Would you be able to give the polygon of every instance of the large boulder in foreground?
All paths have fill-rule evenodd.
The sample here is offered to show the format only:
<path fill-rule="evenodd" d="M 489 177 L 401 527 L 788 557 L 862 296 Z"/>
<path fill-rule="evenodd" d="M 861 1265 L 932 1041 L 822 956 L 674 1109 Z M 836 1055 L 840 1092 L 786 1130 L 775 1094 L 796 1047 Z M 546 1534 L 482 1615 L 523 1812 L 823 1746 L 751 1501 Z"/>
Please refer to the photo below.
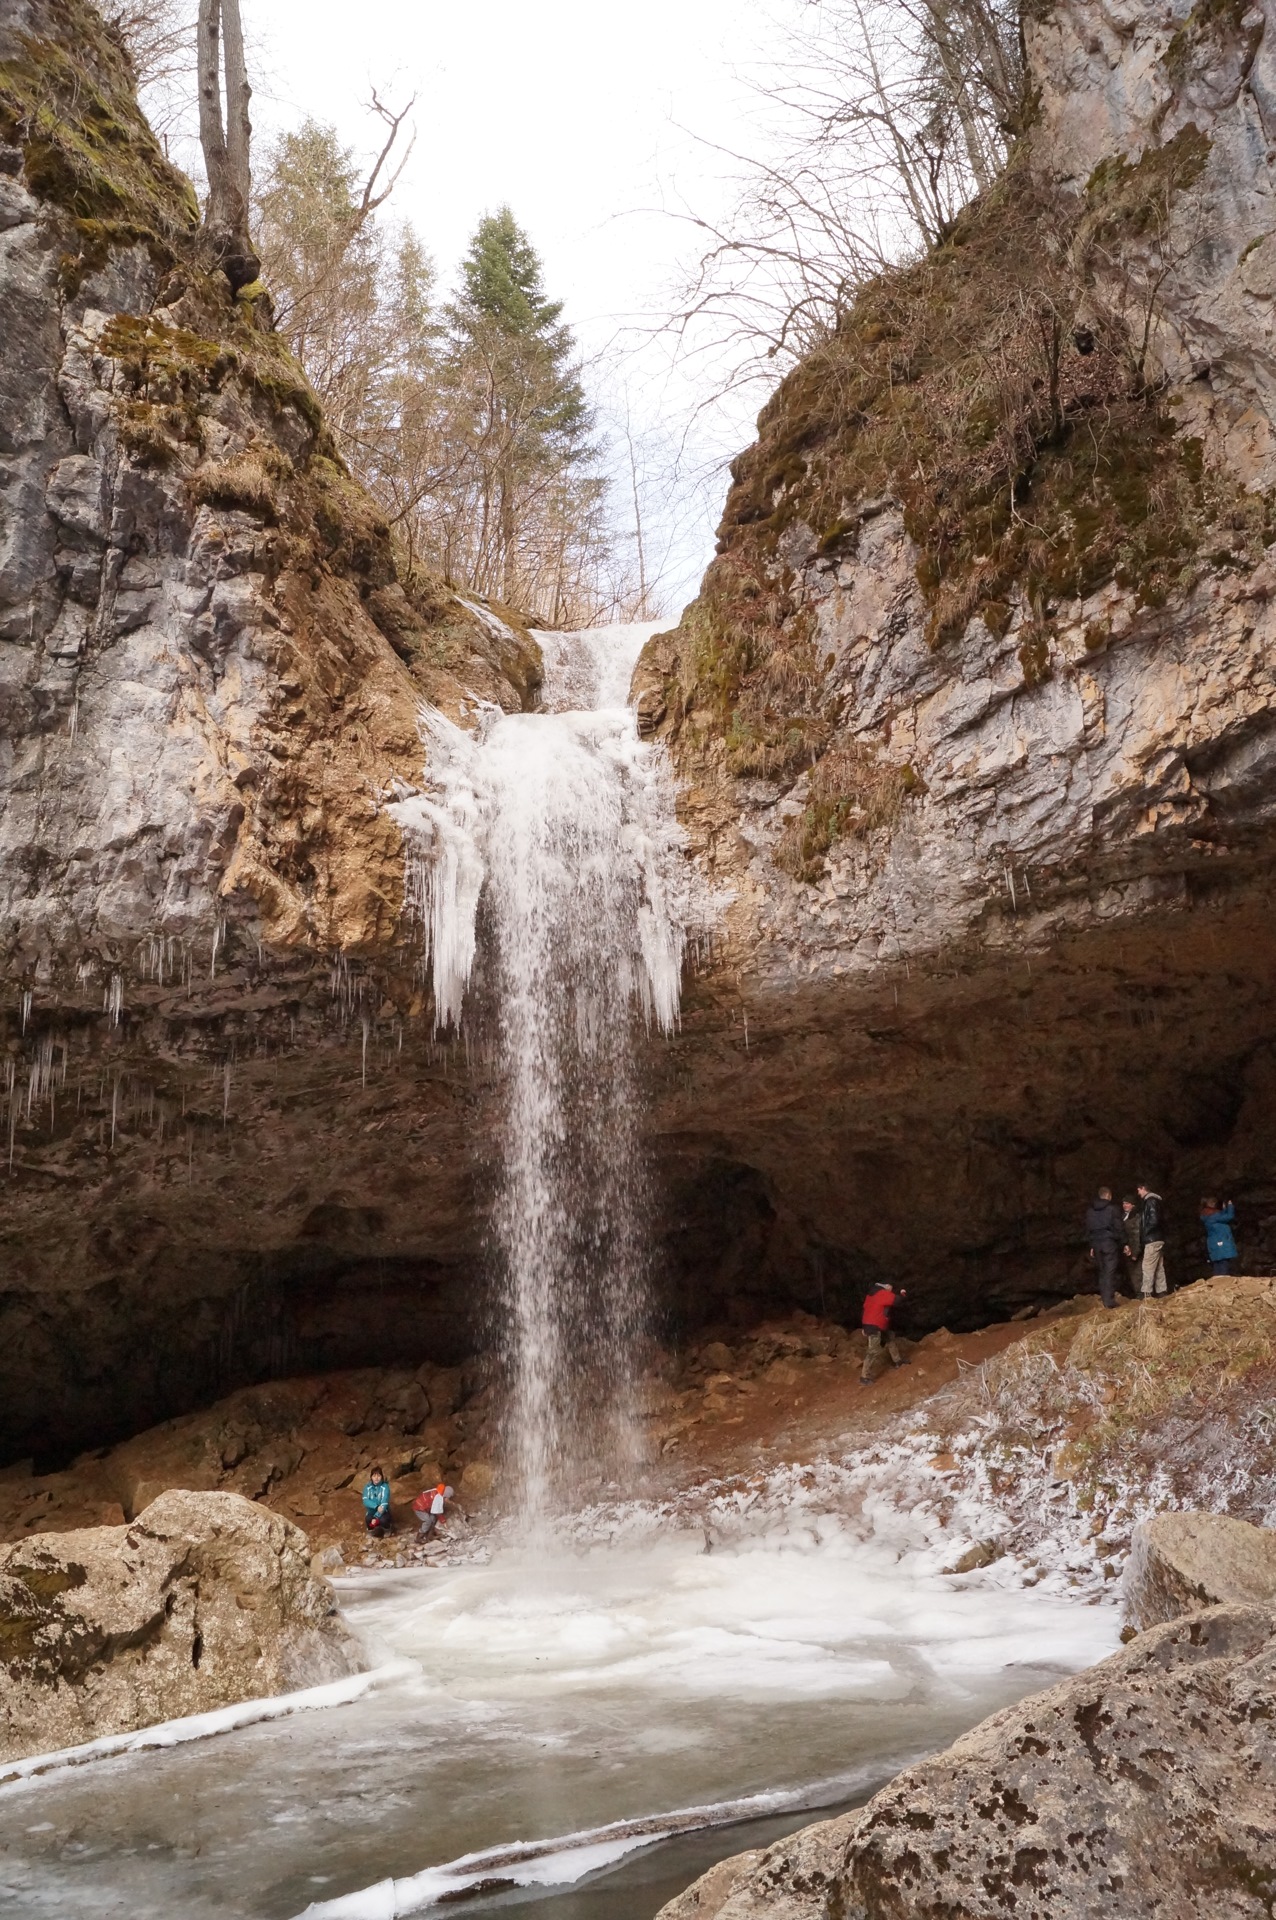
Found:
<path fill-rule="evenodd" d="M 338 1617 L 331 1587 L 311 1576 L 308 1538 L 293 1524 L 236 1494 L 169 1491 L 152 1502 L 131 1524 L 43 1535 L 0 1549 L 0 1658 L 7 1680 L 0 1692 L 0 1760 L 54 1750 L 169 1719 L 344 1677 L 364 1665 L 358 1645 Z"/>
<path fill-rule="evenodd" d="M 1217 1607 L 1153 1628 L 1115 1657 L 991 1717 L 945 1752 L 902 1773 L 861 1810 L 783 1839 L 735 1875 L 719 1866 L 715 1885 L 697 1902 L 685 1895 L 662 1912 L 673 1920 L 926 1920 L 1117 1920 L 1268 1920 L 1276 1874 L 1276 1612 L 1262 1607 Z"/>
<path fill-rule="evenodd" d="M 1228 1516 L 1204 1512 L 1169 1512 L 1154 1516 L 1135 1530 L 1123 1582 L 1123 1595 L 1129 1624 L 1140 1630 L 1219 1604 L 1276 1606 L 1276 1533 Z"/>

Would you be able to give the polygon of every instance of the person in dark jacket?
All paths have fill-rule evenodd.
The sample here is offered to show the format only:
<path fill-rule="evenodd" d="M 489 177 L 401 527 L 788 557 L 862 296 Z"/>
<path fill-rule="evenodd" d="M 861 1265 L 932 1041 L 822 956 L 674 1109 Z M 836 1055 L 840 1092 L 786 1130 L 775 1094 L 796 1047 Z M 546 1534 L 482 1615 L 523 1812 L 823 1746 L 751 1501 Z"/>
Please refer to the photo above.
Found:
<path fill-rule="evenodd" d="M 379 1466 L 372 1466 L 368 1481 L 363 1488 L 362 1499 L 365 1515 L 365 1525 L 368 1532 L 382 1538 L 392 1531 L 390 1515 L 390 1489 Z"/>
<path fill-rule="evenodd" d="M 1233 1203 L 1229 1201 L 1220 1208 L 1216 1198 L 1209 1196 L 1201 1198 L 1200 1216 L 1205 1235 L 1211 1275 L 1236 1273 L 1238 1255 L 1233 1230 L 1235 1215 Z"/>
<path fill-rule="evenodd" d="M 897 1367 L 906 1364 L 901 1355 L 895 1335 L 891 1329 L 892 1312 L 896 1305 L 905 1298 L 906 1290 L 901 1288 L 898 1293 L 886 1282 L 877 1282 L 870 1291 L 864 1303 L 862 1323 L 868 1337 L 861 1375 L 861 1385 L 873 1384 L 875 1364 L 885 1346 L 892 1364 Z"/>
<path fill-rule="evenodd" d="M 1121 1209 L 1113 1202 L 1111 1189 L 1103 1185 L 1087 1209 L 1085 1223 L 1090 1250 L 1097 1267 L 1099 1288 L 1104 1307 L 1112 1310 L 1116 1304 L 1116 1284 L 1121 1251 L 1125 1243 L 1124 1223 Z"/>
<path fill-rule="evenodd" d="M 1164 1296 L 1168 1290 L 1164 1258 L 1165 1224 L 1165 1209 L 1162 1197 L 1146 1183 L 1139 1183 L 1137 1190 L 1141 1203 L 1141 1218 L 1143 1245 L 1141 1282 L 1141 1297 L 1149 1300 L 1155 1295 Z"/>
<path fill-rule="evenodd" d="M 1131 1295 L 1137 1297 L 1141 1289 L 1142 1253 L 1143 1242 L 1141 1209 L 1136 1196 L 1123 1196 L 1122 1206 L 1127 1282 Z"/>

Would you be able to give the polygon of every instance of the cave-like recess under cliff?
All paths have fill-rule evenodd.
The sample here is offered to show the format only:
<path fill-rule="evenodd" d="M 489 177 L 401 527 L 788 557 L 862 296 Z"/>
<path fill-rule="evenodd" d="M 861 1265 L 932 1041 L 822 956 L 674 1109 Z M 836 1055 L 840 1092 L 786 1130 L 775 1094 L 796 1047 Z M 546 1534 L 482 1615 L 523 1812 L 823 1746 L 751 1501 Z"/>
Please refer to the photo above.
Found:
<path fill-rule="evenodd" d="M 737 467 L 713 570 L 680 627 L 650 644 L 635 679 L 644 730 L 665 739 L 679 777 L 689 856 L 723 901 L 718 928 L 688 962 L 681 1033 L 649 1047 L 647 1131 L 658 1175 L 650 1236 L 664 1332 L 757 1319 L 789 1303 L 848 1319 L 876 1275 L 906 1282 L 916 1326 L 968 1326 L 1087 1284 L 1080 1213 L 1095 1182 L 1159 1184 L 1170 1202 L 1172 1274 L 1202 1271 L 1194 1208 L 1206 1188 L 1236 1199 L 1246 1268 L 1276 1263 L 1276 1025 L 1270 892 L 1276 841 L 1271 303 L 1276 291 L 1276 208 L 1264 126 L 1276 126 L 1276 46 L 1262 13 L 1148 6 L 1128 29 L 1075 0 L 1025 20 L 1038 111 L 1011 173 L 936 257 L 874 291 L 840 342 L 789 377 Z M 423 696 L 456 716 L 471 689 L 513 711 L 537 702 L 538 650 L 516 618 L 485 620 L 442 583 L 403 577 L 385 524 L 342 467 L 313 396 L 252 292 L 238 299 L 202 254 L 193 199 L 139 118 L 124 57 L 86 0 L 19 0 L 0 25 L 0 304 L 7 332 L 0 398 L 0 1017 L 9 1068 L 0 1257 L 0 1449 L 50 1460 L 105 1443 L 254 1378 L 387 1360 L 455 1362 L 484 1341 L 483 1194 L 492 1096 L 480 1055 L 437 1042 L 403 905 L 402 844 L 382 801 L 421 772 L 415 708 Z M 1051 300 L 1074 303 L 1056 371 L 1064 416 L 1022 456 L 1064 567 L 1003 544 L 995 583 L 987 555 L 882 461 L 870 392 L 926 301 L 992 328 L 968 302 L 1025 217 L 1051 236 Z M 930 413 L 926 380 L 959 382 L 965 361 L 936 351 L 890 370 Z M 1123 345 L 1143 313 L 1157 373 L 1133 386 Z M 1067 447 L 1122 429 L 1081 481 Z M 871 399 L 852 421 L 837 410 L 849 376 Z M 1139 211 L 1152 193 L 1168 211 L 1154 239 Z"/>

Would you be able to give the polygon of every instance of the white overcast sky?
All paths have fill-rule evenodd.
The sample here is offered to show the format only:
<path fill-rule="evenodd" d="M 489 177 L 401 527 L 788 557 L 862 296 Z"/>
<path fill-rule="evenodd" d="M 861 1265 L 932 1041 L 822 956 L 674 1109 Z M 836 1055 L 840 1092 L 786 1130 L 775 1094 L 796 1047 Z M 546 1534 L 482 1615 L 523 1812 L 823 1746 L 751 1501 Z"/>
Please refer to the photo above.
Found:
<path fill-rule="evenodd" d="M 690 364 L 668 373 L 668 342 L 634 350 L 643 330 L 667 308 L 682 261 L 697 252 L 694 232 L 675 216 L 689 209 L 715 215 L 733 198 L 734 164 L 713 150 L 757 147 L 757 106 L 748 79 L 780 44 L 781 22 L 809 6 L 809 0 L 641 0 L 639 5 L 600 5 L 597 0 L 480 0 L 465 7 L 410 0 L 243 0 L 257 87 L 254 117 L 259 141 L 311 113 L 362 153 L 375 146 L 377 126 L 366 108 L 371 86 L 398 105 L 414 94 L 415 147 L 389 210 L 415 225 L 447 282 L 481 214 L 508 202 L 544 259 L 547 291 L 559 299 L 587 357 L 613 351 L 595 379 L 606 425 L 627 403 L 647 453 L 652 515 L 659 517 L 659 470 L 686 448 L 666 532 L 675 546 L 664 612 L 673 614 L 692 592 L 708 554 L 726 483 L 720 471 L 705 485 L 706 470 L 747 442 L 761 394 L 699 416 L 695 404 L 716 383 L 709 368 Z"/>

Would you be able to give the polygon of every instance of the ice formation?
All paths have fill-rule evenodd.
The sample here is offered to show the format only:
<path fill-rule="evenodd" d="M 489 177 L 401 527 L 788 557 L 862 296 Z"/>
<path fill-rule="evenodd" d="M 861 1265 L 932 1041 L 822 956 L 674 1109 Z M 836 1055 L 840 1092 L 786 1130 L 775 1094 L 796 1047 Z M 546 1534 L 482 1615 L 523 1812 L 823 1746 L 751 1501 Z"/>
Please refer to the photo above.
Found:
<path fill-rule="evenodd" d="M 502 1286 L 495 1333 L 505 1348 L 510 1380 L 507 1450 L 522 1508 L 544 1508 L 551 1488 L 566 1494 L 586 1464 L 606 1470 L 623 1456 L 626 1391 L 645 1318 L 646 1191 L 638 1126 L 640 1094 L 635 1045 L 643 1027 L 668 1033 L 677 1024 L 685 930 L 679 903 L 683 864 L 670 767 L 662 748 L 640 740 L 633 712 L 623 703 L 634 662 L 651 627 L 617 627 L 541 637 L 546 665 L 545 712 L 510 715 L 487 708 L 472 735 L 432 709 L 422 715 L 428 790 L 395 805 L 408 842 L 408 896 L 423 926 L 433 978 L 436 1026 L 458 1026 L 468 996 L 476 1005 L 468 1018 L 494 1057 L 499 1085 L 493 1251 Z"/>

